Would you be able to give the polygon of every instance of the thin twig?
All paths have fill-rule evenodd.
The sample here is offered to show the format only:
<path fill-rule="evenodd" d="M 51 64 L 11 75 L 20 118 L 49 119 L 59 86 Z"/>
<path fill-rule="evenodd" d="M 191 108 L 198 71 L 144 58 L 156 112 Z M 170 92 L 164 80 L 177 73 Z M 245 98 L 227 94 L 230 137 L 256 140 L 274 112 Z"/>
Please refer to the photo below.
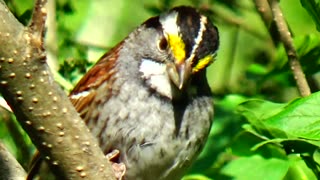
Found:
<path fill-rule="evenodd" d="M 211 10 L 213 13 L 213 15 L 216 15 L 220 17 L 224 24 L 228 24 L 233 26 L 237 26 L 237 28 L 241 29 L 258 38 L 258 39 L 265 40 L 265 36 L 259 32 L 249 24 L 242 19 L 244 18 L 240 18 L 236 16 L 235 16 L 231 13 L 228 11 L 223 10 L 226 8 L 222 7 L 219 7 L 219 5 L 215 6 Z"/>
<path fill-rule="evenodd" d="M 254 1 L 256 8 L 260 15 L 263 20 L 264 23 L 266 27 L 269 27 L 273 17 L 272 14 L 270 7 L 267 1 L 263 0 L 254 0 Z"/>
<path fill-rule="evenodd" d="M 284 45 L 288 58 L 290 66 L 294 76 L 294 78 L 296 81 L 297 86 L 301 96 L 305 97 L 311 94 L 310 88 L 305 77 L 305 75 L 301 67 L 296 50 L 293 44 L 293 40 L 290 32 L 286 22 L 283 16 L 281 9 L 277 0 L 268 0 L 269 5 L 271 9 L 281 40 Z M 260 13 L 264 13 L 264 11 L 259 11 Z"/>

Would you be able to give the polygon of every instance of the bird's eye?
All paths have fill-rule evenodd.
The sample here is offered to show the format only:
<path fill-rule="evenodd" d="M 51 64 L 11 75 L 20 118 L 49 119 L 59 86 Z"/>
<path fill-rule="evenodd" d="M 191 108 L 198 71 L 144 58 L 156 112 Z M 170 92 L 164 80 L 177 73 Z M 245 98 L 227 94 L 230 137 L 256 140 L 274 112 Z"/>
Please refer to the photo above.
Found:
<path fill-rule="evenodd" d="M 163 51 L 164 50 L 166 50 L 168 46 L 168 43 L 165 37 L 164 37 L 160 39 L 158 43 L 158 48 Z"/>

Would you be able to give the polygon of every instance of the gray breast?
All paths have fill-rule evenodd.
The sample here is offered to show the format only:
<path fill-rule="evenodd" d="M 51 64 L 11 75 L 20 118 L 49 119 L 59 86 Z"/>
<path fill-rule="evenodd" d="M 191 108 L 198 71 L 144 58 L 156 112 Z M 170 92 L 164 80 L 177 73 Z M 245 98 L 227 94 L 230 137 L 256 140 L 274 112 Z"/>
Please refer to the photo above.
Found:
<path fill-rule="evenodd" d="M 103 151 L 107 152 L 113 149 L 120 149 L 121 156 L 120 160 L 125 163 L 127 168 L 126 177 L 129 179 L 140 179 L 149 179 L 152 177 L 162 177 L 165 179 L 169 178 L 173 175 L 179 175 L 185 166 L 189 166 L 191 161 L 195 158 L 205 141 L 210 128 L 213 111 L 211 97 L 194 97 L 186 107 L 182 115 L 182 120 L 177 128 L 177 124 L 173 110 L 172 102 L 168 100 L 151 93 L 148 89 L 136 84 L 136 82 L 124 82 L 119 90 L 118 95 L 111 98 L 100 108 L 104 111 L 105 116 L 99 116 L 99 119 L 105 123 L 99 127 L 96 126 L 91 129 L 95 135 L 104 137 L 101 143 Z"/>

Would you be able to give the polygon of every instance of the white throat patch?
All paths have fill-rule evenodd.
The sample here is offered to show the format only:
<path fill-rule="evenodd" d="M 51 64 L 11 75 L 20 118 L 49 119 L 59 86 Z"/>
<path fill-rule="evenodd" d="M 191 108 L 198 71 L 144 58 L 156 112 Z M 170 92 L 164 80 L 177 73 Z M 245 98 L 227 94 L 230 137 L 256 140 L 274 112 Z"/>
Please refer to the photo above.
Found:
<path fill-rule="evenodd" d="M 142 59 L 142 61 L 140 65 L 139 70 L 142 74 L 142 78 L 146 80 L 147 84 L 153 89 L 160 94 L 169 98 L 172 99 L 172 94 L 171 83 L 166 71 L 166 65 L 162 63 L 159 63 L 149 59 Z"/>

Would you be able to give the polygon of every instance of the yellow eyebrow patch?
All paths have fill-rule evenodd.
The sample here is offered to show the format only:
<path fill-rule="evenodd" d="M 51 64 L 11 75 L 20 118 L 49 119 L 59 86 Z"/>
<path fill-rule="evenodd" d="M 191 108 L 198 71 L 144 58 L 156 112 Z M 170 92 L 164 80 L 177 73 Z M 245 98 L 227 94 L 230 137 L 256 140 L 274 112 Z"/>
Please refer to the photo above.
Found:
<path fill-rule="evenodd" d="M 199 72 L 198 71 L 203 69 L 212 63 L 214 59 L 214 56 L 210 54 L 199 60 L 195 67 L 194 66 L 192 70 L 195 74 L 195 72 Z"/>
<path fill-rule="evenodd" d="M 182 63 L 185 59 L 186 54 L 185 49 L 185 45 L 182 39 L 177 35 L 168 35 L 169 43 L 171 49 L 177 61 L 177 63 Z"/>

